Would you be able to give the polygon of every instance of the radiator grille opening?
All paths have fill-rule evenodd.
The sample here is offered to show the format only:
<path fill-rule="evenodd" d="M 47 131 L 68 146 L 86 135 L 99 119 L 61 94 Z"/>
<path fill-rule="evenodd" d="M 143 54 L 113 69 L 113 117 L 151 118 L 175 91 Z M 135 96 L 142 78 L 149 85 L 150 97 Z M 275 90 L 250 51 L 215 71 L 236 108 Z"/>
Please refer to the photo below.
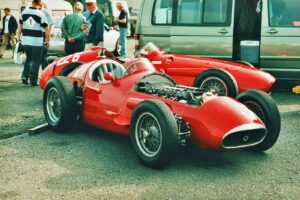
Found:
<path fill-rule="evenodd" d="M 261 129 L 247 130 L 246 130 L 231 132 L 224 137 L 223 140 L 222 144 L 223 148 L 228 149 L 236 148 L 240 148 L 252 146 L 259 144 L 265 138 L 266 134 L 266 129 L 264 128 L 259 128 Z"/>

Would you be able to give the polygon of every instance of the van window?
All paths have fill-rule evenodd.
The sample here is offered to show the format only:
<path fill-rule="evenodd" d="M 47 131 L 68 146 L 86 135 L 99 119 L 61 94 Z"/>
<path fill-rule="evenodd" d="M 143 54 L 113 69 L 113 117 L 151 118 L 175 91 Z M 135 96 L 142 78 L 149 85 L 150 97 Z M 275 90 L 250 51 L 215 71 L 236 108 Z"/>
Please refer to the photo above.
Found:
<path fill-rule="evenodd" d="M 173 9 L 172 11 L 173 5 L 173 0 L 157 0 L 155 4 L 155 6 L 153 12 L 153 16 L 152 20 L 153 24 L 171 24 L 172 22 L 172 17 Z"/>
<path fill-rule="evenodd" d="M 230 20 L 228 16 L 231 16 L 227 13 L 231 12 L 228 10 L 229 0 L 179 0 L 178 2 L 177 17 L 177 24 L 180 25 L 189 25 L 193 24 L 196 25 L 223 24 L 227 24 Z"/>
<path fill-rule="evenodd" d="M 224 23 L 228 20 L 227 17 L 228 4 L 228 0 L 206 0 L 205 4 L 204 13 L 204 22 L 207 23 Z"/>
<path fill-rule="evenodd" d="M 178 6 L 177 23 L 180 24 L 201 24 L 202 22 L 203 11 L 202 5 L 203 7 L 203 0 L 179 0 Z"/>
<path fill-rule="evenodd" d="M 268 1 L 269 5 L 269 22 L 270 26 L 274 27 L 291 26 L 300 26 L 300 7 L 299 0 L 270 0 Z"/>

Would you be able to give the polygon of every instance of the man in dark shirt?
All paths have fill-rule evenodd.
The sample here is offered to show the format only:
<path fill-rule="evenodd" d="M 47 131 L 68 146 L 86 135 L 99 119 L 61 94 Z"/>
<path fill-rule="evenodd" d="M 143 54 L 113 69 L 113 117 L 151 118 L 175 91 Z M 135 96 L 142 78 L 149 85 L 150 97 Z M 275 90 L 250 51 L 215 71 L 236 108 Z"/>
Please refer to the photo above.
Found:
<path fill-rule="evenodd" d="M 87 11 L 83 14 L 87 19 L 86 20 L 90 22 L 89 32 L 85 40 L 86 45 L 85 46 L 85 50 L 87 50 L 94 46 L 103 46 L 104 34 L 104 16 L 102 12 L 97 8 L 97 5 L 96 0 L 86 0 L 85 3 Z"/>
<path fill-rule="evenodd" d="M 125 10 L 123 5 L 122 2 L 118 2 L 117 4 L 117 8 L 120 12 L 119 18 L 116 18 L 114 21 L 118 23 L 120 34 L 120 38 L 121 52 L 121 59 L 125 60 L 126 58 L 126 49 L 127 43 L 126 45 L 126 40 L 128 25 L 128 14 L 126 10 Z"/>

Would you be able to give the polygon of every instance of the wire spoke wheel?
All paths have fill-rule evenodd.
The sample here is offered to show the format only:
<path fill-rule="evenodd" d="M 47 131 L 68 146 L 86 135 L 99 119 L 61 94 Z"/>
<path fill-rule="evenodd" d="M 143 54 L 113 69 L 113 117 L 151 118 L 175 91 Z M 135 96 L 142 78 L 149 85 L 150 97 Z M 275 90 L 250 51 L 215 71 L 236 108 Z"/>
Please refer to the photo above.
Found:
<path fill-rule="evenodd" d="M 227 71 L 223 69 L 213 68 L 215 69 L 209 69 L 199 74 L 196 78 L 193 84 L 194 87 L 198 87 L 203 90 L 207 92 L 211 92 L 216 94 L 220 96 L 230 96 L 228 97 L 236 98 L 239 92 L 238 85 L 234 77 Z"/>
<path fill-rule="evenodd" d="M 163 102 L 156 100 L 147 100 L 138 104 L 134 110 L 131 118 L 130 133 L 130 139 L 136 154 L 141 161 L 148 166 L 152 168 L 160 168 L 164 167 L 170 163 L 176 155 L 178 148 L 178 129 L 174 115 L 170 108 Z"/>
<path fill-rule="evenodd" d="M 43 108 L 46 121 L 50 127 L 58 131 L 66 131 L 74 125 L 72 121 L 76 119 L 75 118 L 77 110 L 76 105 L 76 96 L 75 91 L 73 87 L 70 83 L 67 77 L 59 76 L 55 77 L 52 77 L 48 82 L 45 88 L 43 99 Z"/>
<path fill-rule="evenodd" d="M 48 91 L 47 98 L 46 107 L 47 105 L 47 111 L 49 115 L 50 120 L 55 123 L 60 119 L 62 111 L 62 107 L 61 103 L 57 89 L 53 87 Z"/>
<path fill-rule="evenodd" d="M 224 81 L 217 77 L 210 77 L 206 79 L 205 79 L 200 86 L 201 89 L 203 89 L 208 92 L 214 92 L 220 96 L 227 96 L 228 94 L 228 89 L 226 83 Z"/>
<path fill-rule="evenodd" d="M 137 123 L 136 130 L 136 134 L 135 134 L 138 147 L 141 152 L 145 155 L 149 157 L 153 157 L 154 156 L 158 153 L 161 147 L 162 141 L 162 134 L 160 125 L 158 121 L 154 115 L 148 112 L 144 113 L 138 118 Z"/>

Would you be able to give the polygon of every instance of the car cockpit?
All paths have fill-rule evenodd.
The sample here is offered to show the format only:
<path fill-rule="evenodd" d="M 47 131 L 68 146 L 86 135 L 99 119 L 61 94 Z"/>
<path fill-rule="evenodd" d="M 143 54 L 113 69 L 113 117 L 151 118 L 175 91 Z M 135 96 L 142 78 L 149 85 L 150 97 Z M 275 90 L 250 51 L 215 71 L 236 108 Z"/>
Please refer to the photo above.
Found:
<path fill-rule="evenodd" d="M 105 79 L 105 74 L 108 73 L 109 73 L 116 78 L 120 78 L 124 76 L 125 71 L 125 67 L 121 64 L 116 61 L 107 59 L 103 59 L 105 60 L 101 60 L 95 63 L 91 69 L 91 80 L 101 83 L 106 83 L 111 82 Z"/>

